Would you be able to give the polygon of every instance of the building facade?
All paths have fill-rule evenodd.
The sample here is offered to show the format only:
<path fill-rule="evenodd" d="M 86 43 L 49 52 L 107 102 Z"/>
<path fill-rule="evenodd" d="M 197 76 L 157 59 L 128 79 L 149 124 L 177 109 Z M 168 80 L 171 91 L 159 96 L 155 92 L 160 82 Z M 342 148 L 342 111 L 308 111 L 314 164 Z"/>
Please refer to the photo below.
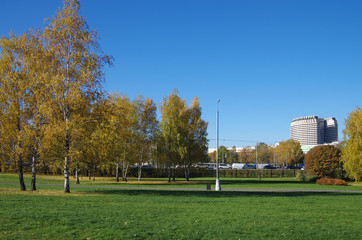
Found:
<path fill-rule="evenodd" d="M 337 122 L 335 118 L 319 118 L 316 116 L 309 116 L 307 117 L 302 117 L 293 119 L 291 123 L 290 129 L 291 139 L 299 141 L 301 145 L 317 145 L 321 144 L 337 142 L 338 140 L 338 126 Z"/>

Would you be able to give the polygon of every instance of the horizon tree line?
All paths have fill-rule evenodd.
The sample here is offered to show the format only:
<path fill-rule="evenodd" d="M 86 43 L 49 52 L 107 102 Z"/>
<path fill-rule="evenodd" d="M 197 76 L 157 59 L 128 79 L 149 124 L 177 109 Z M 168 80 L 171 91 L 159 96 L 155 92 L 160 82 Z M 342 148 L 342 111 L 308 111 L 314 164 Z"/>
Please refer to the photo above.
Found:
<path fill-rule="evenodd" d="M 280 166 L 287 165 L 297 165 L 303 163 L 304 158 L 304 154 L 302 150 L 299 142 L 291 139 L 285 141 L 281 141 L 277 146 L 268 145 L 263 142 L 256 143 L 258 144 L 253 147 L 249 146 L 243 147 L 241 151 L 236 151 L 236 147 L 234 145 L 230 150 L 224 146 L 219 146 L 219 162 L 227 163 L 231 165 L 232 163 L 236 163 L 255 164 L 257 160 L 258 163 L 269 164 L 274 165 L 274 158 L 275 160 L 275 164 Z M 209 157 L 214 163 L 216 160 L 216 151 L 209 153 Z"/>

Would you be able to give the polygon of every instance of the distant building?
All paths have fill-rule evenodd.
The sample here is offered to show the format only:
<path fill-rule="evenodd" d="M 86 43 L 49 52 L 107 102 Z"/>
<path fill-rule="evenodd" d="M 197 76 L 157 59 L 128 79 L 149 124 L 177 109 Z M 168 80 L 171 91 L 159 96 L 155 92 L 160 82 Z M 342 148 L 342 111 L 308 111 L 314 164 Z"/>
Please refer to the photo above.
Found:
<path fill-rule="evenodd" d="M 236 147 L 236 152 L 242 152 L 244 148 L 245 147 Z M 209 148 L 208 151 L 208 153 L 211 153 L 216 152 L 216 148 Z M 234 149 L 229 147 L 226 149 L 230 151 Z M 253 149 L 256 147 L 251 147 L 249 148 Z"/>
<path fill-rule="evenodd" d="M 302 117 L 293 119 L 291 123 L 290 129 L 291 139 L 293 139 L 300 142 L 301 145 L 315 145 L 326 144 L 336 142 L 338 142 L 338 126 L 336 118 L 319 118 L 316 116 L 309 116 L 307 117 Z"/>

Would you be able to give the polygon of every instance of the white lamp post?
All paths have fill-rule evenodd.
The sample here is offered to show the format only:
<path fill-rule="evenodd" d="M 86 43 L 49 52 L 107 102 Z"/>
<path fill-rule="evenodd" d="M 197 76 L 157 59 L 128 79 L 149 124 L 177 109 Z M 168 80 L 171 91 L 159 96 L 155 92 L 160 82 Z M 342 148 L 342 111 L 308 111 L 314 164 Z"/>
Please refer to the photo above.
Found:
<path fill-rule="evenodd" d="M 219 148 L 219 105 L 220 99 L 217 99 L 217 111 L 216 120 L 217 124 L 216 129 L 216 163 L 216 180 L 215 191 L 221 191 L 220 183 L 219 178 L 219 152 L 218 154 Z"/>

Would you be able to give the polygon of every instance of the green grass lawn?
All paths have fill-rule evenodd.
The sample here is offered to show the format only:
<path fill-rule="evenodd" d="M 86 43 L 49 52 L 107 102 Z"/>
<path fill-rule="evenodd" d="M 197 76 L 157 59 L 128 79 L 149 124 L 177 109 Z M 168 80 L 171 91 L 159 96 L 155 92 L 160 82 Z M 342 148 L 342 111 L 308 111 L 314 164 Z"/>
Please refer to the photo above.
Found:
<path fill-rule="evenodd" d="M 160 186 L 160 190 L 142 190 L 110 189 L 102 187 L 113 183 L 104 178 L 103 181 L 83 181 L 82 185 L 93 184 L 91 188 L 72 188 L 70 194 L 64 194 L 59 186 L 39 186 L 39 190 L 34 192 L 29 191 L 21 192 L 17 184 L 0 184 L 0 239 L 162 239 L 362 239 L 361 227 L 362 193 L 267 192 L 253 192 L 213 191 L 163 190 L 159 179 L 154 186 Z M 255 188 L 279 185 L 283 185 L 279 178 L 278 183 L 265 182 L 259 183 L 255 180 L 244 183 L 239 179 L 224 179 L 224 186 L 249 186 Z M 39 177 L 38 182 L 44 184 L 62 184 L 61 178 L 46 178 Z M 14 182 L 16 175 L 0 175 L 0 182 Z M 285 184 L 294 188 L 299 183 L 289 179 Z M 362 190 L 360 186 L 348 186 L 344 188 Z M 210 179 L 200 183 L 194 182 L 195 186 L 204 185 Z M 145 184 L 153 184 L 148 178 Z M 178 184 L 184 187 L 188 184 Z M 25 180 L 29 182 L 29 175 Z"/>
<path fill-rule="evenodd" d="M 222 189 L 244 188 L 273 189 L 299 189 L 322 190 L 341 190 L 362 191 L 362 185 L 357 185 L 351 182 L 348 186 L 330 186 L 318 185 L 313 182 L 305 182 L 297 181 L 296 178 L 263 178 L 260 180 L 256 178 L 225 178 L 221 177 L 221 185 Z M 190 182 L 185 182 L 183 178 L 180 178 L 175 182 L 168 183 L 167 179 L 151 179 L 143 178 L 140 182 L 133 178 L 129 178 L 129 182 L 116 182 L 115 178 L 107 177 L 101 178 L 97 177 L 95 181 L 87 179 L 89 177 L 82 177 L 80 186 L 108 186 L 112 187 L 119 186 L 144 187 L 176 188 L 202 188 L 206 189 L 206 184 L 211 184 L 213 188 L 215 183 L 215 178 L 192 178 Z M 36 182 L 39 184 L 38 188 L 48 188 L 45 186 L 41 186 L 41 184 L 52 184 L 61 185 L 65 182 L 63 176 L 39 175 Z M 18 183 L 18 176 L 15 174 L 0 174 L 0 182 L 9 182 Z M 23 176 L 26 184 L 30 189 L 31 175 L 27 174 Z M 75 179 L 71 177 L 70 180 L 72 191 L 72 186 L 76 187 Z"/>

